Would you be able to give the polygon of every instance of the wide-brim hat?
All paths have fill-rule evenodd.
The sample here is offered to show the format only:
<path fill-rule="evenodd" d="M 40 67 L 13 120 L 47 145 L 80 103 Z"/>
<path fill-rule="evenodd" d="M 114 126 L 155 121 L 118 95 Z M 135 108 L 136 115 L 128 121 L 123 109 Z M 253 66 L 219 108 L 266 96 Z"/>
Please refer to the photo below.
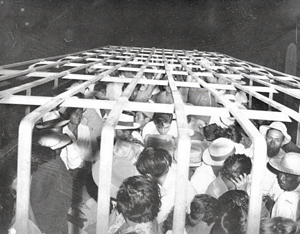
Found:
<path fill-rule="evenodd" d="M 114 129 L 121 130 L 137 129 L 141 126 L 140 125 L 139 123 L 135 123 L 134 120 L 134 116 L 126 114 L 121 114 L 121 115 L 118 122 L 116 128 Z"/>
<path fill-rule="evenodd" d="M 269 162 L 270 165 L 277 170 L 281 172 L 291 174 L 300 176 L 300 153 L 290 152 L 286 154 L 281 159 L 277 157 L 271 158 Z"/>
<path fill-rule="evenodd" d="M 111 190 L 111 196 L 115 197 L 117 191 L 115 191 L 117 187 L 118 188 L 119 188 L 123 181 L 123 180 L 136 174 L 136 168 L 130 161 L 125 158 L 114 158 L 113 161 L 112 165 Z M 99 186 L 99 170 L 100 160 L 96 161 L 92 166 L 92 175 L 93 179 L 97 186 Z"/>
<path fill-rule="evenodd" d="M 290 142 L 291 140 L 291 136 L 287 133 L 287 129 L 285 125 L 281 122 L 273 122 L 269 125 L 264 125 L 260 126 L 259 130 L 262 134 L 265 137 L 268 130 L 271 129 L 275 129 L 279 131 L 284 135 L 284 139 L 282 143 L 284 145 Z"/>
<path fill-rule="evenodd" d="M 202 159 L 203 153 L 206 147 L 204 142 L 196 140 L 192 140 L 191 142 L 190 157 L 189 167 L 199 167 L 202 163 Z M 176 149 L 174 157 L 175 162 L 177 162 L 178 154 Z"/>
<path fill-rule="evenodd" d="M 70 120 L 63 119 L 58 111 L 52 111 L 47 113 L 42 117 L 41 122 L 38 123 L 34 126 L 38 129 L 46 129 L 55 128 L 59 128 L 63 127 L 68 124 Z"/>
<path fill-rule="evenodd" d="M 72 142 L 71 138 L 66 134 L 63 134 L 58 132 L 47 130 L 45 130 L 40 133 L 37 139 L 37 143 L 42 146 L 50 148 L 53 150 L 60 149 L 68 145 Z"/>
<path fill-rule="evenodd" d="M 215 140 L 210 144 L 210 145 L 203 153 L 203 158 L 202 156 L 204 163 L 205 163 L 212 166 L 222 166 L 224 162 L 229 156 L 234 154 L 235 152 L 235 146 L 234 142 L 226 138 L 219 138 Z"/>

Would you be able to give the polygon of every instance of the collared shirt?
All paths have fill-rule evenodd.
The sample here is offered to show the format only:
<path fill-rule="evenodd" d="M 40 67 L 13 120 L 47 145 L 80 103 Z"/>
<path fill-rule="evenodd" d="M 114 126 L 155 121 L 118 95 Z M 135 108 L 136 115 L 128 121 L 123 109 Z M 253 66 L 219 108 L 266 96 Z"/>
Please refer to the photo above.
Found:
<path fill-rule="evenodd" d="M 206 191 L 211 182 L 215 179 L 216 179 L 216 175 L 215 175 L 211 166 L 204 163 L 202 163 L 196 170 L 191 179 L 191 183 L 195 189 L 198 195 L 199 194 L 204 194 Z"/>
<path fill-rule="evenodd" d="M 211 182 L 211 183 L 208 187 L 205 193 L 206 194 L 211 196 L 217 199 L 226 192 L 229 191 L 226 185 L 222 179 L 220 175 L 215 179 L 215 180 Z"/>
<path fill-rule="evenodd" d="M 68 169 L 75 169 L 83 166 L 85 160 L 90 162 L 92 155 L 92 151 L 91 142 L 90 131 L 88 127 L 84 125 L 80 124 L 78 126 L 78 134 L 77 139 L 74 135 L 66 125 L 63 129 L 63 133 L 65 133 L 69 135 L 72 140 L 73 143 L 63 148 L 60 155 L 62 159 L 67 166 Z"/>
<path fill-rule="evenodd" d="M 271 217 L 280 217 L 289 218 L 297 222 L 300 218 L 299 206 L 300 194 L 300 184 L 295 190 L 291 191 L 285 191 L 279 196 L 274 205 L 272 210 Z M 279 186 L 278 183 L 274 186 Z"/>
<path fill-rule="evenodd" d="M 173 168 L 169 168 L 169 170 L 164 182 L 162 186 L 158 186 L 160 187 L 161 196 L 161 202 L 162 204 L 159 212 L 157 218 L 158 223 L 160 223 L 164 221 L 165 220 L 172 209 L 174 205 L 175 201 L 176 183 L 176 172 Z M 189 208 L 190 204 L 196 194 L 196 192 L 189 180 L 187 186 L 186 205 L 189 210 Z"/>

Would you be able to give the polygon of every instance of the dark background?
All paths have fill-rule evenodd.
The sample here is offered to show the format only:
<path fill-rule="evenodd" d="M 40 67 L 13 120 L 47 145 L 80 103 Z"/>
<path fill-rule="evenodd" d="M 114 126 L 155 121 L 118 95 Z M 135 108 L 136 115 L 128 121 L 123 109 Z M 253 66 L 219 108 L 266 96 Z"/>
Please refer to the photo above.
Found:
<path fill-rule="evenodd" d="M 109 45 L 114 45 L 163 48 L 170 49 L 194 49 L 208 51 L 215 51 L 282 71 L 284 70 L 287 47 L 291 42 L 296 43 L 296 32 L 297 22 L 300 15 L 300 0 L 150 0 L 64 0 L 0 0 L 0 64 L 6 64 L 14 62 L 63 54 Z"/>

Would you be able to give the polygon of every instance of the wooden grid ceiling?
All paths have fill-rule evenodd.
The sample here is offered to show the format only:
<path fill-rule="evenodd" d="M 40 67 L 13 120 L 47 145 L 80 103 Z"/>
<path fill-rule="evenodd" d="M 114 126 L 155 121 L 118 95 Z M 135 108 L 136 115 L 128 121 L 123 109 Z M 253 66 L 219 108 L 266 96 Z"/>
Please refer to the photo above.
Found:
<path fill-rule="evenodd" d="M 300 122 L 299 112 L 285 106 L 282 101 L 272 100 L 275 94 L 285 94 L 296 99 L 300 99 L 300 78 L 282 73 L 271 69 L 215 52 L 208 52 L 193 50 L 179 50 L 131 47 L 106 46 L 99 48 L 72 54 L 34 60 L 0 66 L 0 104 L 10 104 L 32 106 L 40 106 L 51 100 L 54 93 L 49 94 L 49 90 L 55 90 L 56 96 L 66 91 L 65 87 L 69 86 L 74 82 L 80 80 L 85 82 L 94 81 L 130 83 L 134 79 L 138 79 L 137 84 L 169 85 L 169 80 L 156 80 L 142 79 L 144 72 L 153 73 L 172 74 L 171 79 L 180 74 L 185 80 L 188 75 L 194 78 L 199 82 L 174 81 L 177 87 L 191 87 L 209 90 L 224 107 L 185 106 L 185 114 L 210 116 L 215 114 L 229 116 L 227 105 L 223 103 L 223 99 L 232 100 L 232 94 L 216 95 L 221 90 L 241 90 L 248 94 L 249 101 L 247 110 L 240 111 L 250 119 L 256 119 L 288 122 L 294 120 Z M 102 100 L 74 99 L 69 95 L 60 106 L 65 107 L 75 107 L 112 109 L 116 101 Z M 174 113 L 174 104 L 165 104 L 128 102 L 123 109 L 131 111 L 165 112 Z M 252 109 L 253 98 L 266 104 L 267 110 L 256 110 Z M 114 76 L 116 70 L 121 71 L 130 71 L 136 74 L 134 78 L 126 77 L 126 72 L 122 77 Z M 204 76 L 223 80 L 225 84 L 215 84 L 205 82 Z"/>

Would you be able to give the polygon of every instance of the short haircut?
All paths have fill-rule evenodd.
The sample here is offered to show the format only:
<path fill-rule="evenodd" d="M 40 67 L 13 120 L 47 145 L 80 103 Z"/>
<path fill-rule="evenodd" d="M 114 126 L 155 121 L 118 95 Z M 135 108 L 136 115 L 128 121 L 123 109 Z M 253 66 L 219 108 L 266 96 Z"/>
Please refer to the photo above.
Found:
<path fill-rule="evenodd" d="M 197 195 L 196 195 L 191 203 L 190 208 L 190 213 L 187 219 L 187 225 L 193 226 L 197 225 L 200 221 L 204 221 L 205 222 L 209 225 L 215 222 L 218 217 L 219 209 L 219 201 L 215 198 L 205 194 L 199 194 Z"/>
<path fill-rule="evenodd" d="M 224 161 L 224 163 L 222 169 L 220 170 L 220 174 L 221 176 L 226 178 L 229 180 L 237 178 L 239 175 L 246 174 L 250 174 L 252 168 L 252 164 L 251 159 L 244 154 L 234 154 L 230 156 Z M 232 168 L 235 163 L 239 163 L 240 165 L 238 170 L 237 171 L 233 171 Z"/>
<path fill-rule="evenodd" d="M 137 223 L 151 222 L 156 218 L 161 206 L 160 195 L 160 191 L 158 186 L 156 182 L 149 178 L 142 176 L 133 176 L 124 180 L 118 192 L 117 197 L 117 209 L 124 217 L 124 218 Z"/>
<path fill-rule="evenodd" d="M 220 204 L 220 208 L 221 212 L 226 210 L 233 205 L 236 205 L 242 207 L 248 214 L 249 200 L 249 196 L 246 191 L 240 190 L 230 190 L 221 195 L 218 199 L 218 200 Z"/>
<path fill-rule="evenodd" d="M 230 233 L 231 234 L 244 234 L 246 233 L 247 221 L 247 214 L 241 207 L 237 206 L 233 206 L 232 208 L 227 210 L 223 213 L 221 214 L 219 219 L 216 221 L 211 230 L 210 234 Z"/>
<path fill-rule="evenodd" d="M 70 107 L 66 109 L 64 115 L 66 119 L 70 119 L 71 115 L 77 111 L 78 109 L 82 109 L 83 111 L 83 108 L 71 107 Z"/>
<path fill-rule="evenodd" d="M 171 123 L 173 118 L 173 114 L 171 113 L 154 113 L 152 120 L 153 120 L 154 124 L 158 127 L 163 127 L 163 124 L 166 123 Z"/>
<path fill-rule="evenodd" d="M 297 223 L 291 219 L 280 217 L 273 217 L 275 218 L 264 219 L 261 221 L 260 230 L 260 234 L 296 234 L 297 228 Z"/>
<path fill-rule="evenodd" d="M 207 126 L 203 127 L 203 134 L 206 139 L 206 140 L 210 141 L 214 141 L 214 140 L 224 136 L 225 132 L 225 130 L 221 127 L 214 123 L 213 124 L 205 125 Z"/>
<path fill-rule="evenodd" d="M 141 153 L 138 158 L 136 163 L 136 167 L 139 173 L 143 175 L 147 175 L 148 174 L 152 176 L 153 177 L 158 178 L 167 173 L 172 162 L 172 158 L 170 154 L 165 150 L 160 148 L 146 147 Z"/>
<path fill-rule="evenodd" d="M 229 139 L 233 141 L 233 142 L 240 143 L 242 139 L 242 134 L 239 130 L 235 125 L 230 125 L 229 127 L 225 129 L 225 135 L 224 137 Z"/>

